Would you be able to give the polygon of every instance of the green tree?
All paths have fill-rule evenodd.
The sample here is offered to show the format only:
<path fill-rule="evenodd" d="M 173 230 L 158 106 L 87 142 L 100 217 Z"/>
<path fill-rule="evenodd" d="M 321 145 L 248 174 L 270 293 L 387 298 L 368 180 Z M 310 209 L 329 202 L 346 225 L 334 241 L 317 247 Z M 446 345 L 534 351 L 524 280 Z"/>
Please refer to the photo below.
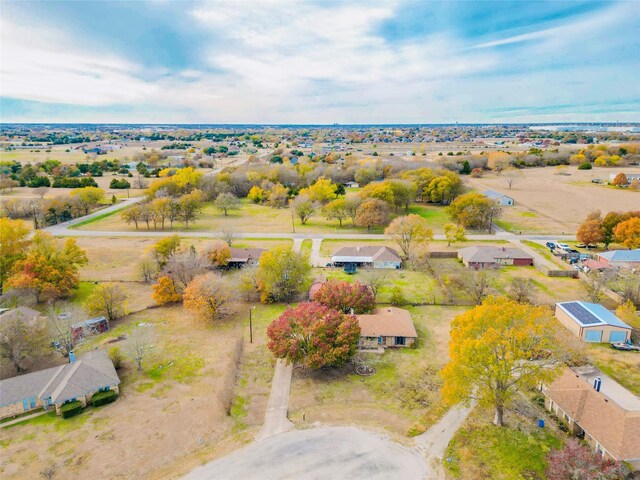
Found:
<path fill-rule="evenodd" d="M 322 210 L 325 217 L 329 220 L 337 219 L 341 228 L 343 224 L 343 220 L 349 217 L 349 212 L 347 206 L 347 202 L 345 198 L 339 198 L 330 202 L 324 206 Z"/>
<path fill-rule="evenodd" d="M 392 221 L 390 225 L 385 230 L 385 234 L 391 237 L 401 250 L 403 255 L 405 261 L 411 257 L 413 247 L 417 244 L 427 245 L 429 241 L 433 239 L 433 233 L 425 219 L 418 215 L 414 214 L 398 217 Z"/>
<path fill-rule="evenodd" d="M 90 315 L 104 315 L 111 323 L 127 313 L 127 304 L 128 296 L 123 287 L 114 283 L 105 283 L 97 286 L 90 295 L 85 302 L 85 308 Z"/>
<path fill-rule="evenodd" d="M 453 243 L 459 243 L 467 241 L 466 235 L 466 231 L 464 226 L 458 225 L 452 223 L 448 223 L 444 225 L 445 236 L 449 246 Z"/>
<path fill-rule="evenodd" d="M 316 204 L 308 197 L 304 195 L 300 195 L 291 202 L 291 207 L 294 211 L 295 214 L 300 220 L 304 226 L 311 216 L 315 213 L 316 209 Z"/>
<path fill-rule="evenodd" d="M 85 216 L 89 213 L 91 209 L 95 207 L 104 200 L 105 192 L 103 189 L 95 187 L 83 187 L 85 188 L 75 189 L 71 191 L 71 197 L 75 199 L 79 206 L 84 212 Z"/>
<path fill-rule="evenodd" d="M 221 210 L 226 217 L 230 211 L 239 210 L 242 205 L 240 201 L 236 196 L 231 193 L 225 192 L 219 194 L 215 201 L 216 207 Z"/>
<path fill-rule="evenodd" d="M 281 246 L 263 253 L 260 258 L 256 278 L 262 302 L 270 302 L 289 301 L 294 295 L 307 289 L 309 285 L 311 268 L 306 257 L 292 251 L 289 247 Z"/>

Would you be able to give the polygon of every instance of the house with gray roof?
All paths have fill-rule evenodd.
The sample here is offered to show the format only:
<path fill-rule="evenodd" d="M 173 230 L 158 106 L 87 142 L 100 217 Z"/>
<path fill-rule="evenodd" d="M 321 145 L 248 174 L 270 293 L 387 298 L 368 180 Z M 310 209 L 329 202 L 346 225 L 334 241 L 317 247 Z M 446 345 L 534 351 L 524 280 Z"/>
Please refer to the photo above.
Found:
<path fill-rule="evenodd" d="M 355 265 L 359 267 L 365 267 L 370 266 L 374 268 L 380 268 L 397 269 L 401 268 L 402 259 L 394 249 L 384 246 L 359 246 L 355 247 L 343 247 L 333 254 L 331 261 L 337 266 Z"/>
<path fill-rule="evenodd" d="M 0 325 L 11 322 L 14 320 L 18 319 L 24 323 L 28 328 L 43 328 L 46 324 L 46 319 L 40 312 L 24 306 L 23 306 L 12 309 L 6 309 L 0 313 Z"/>
<path fill-rule="evenodd" d="M 486 197 L 496 201 L 499 205 L 506 206 L 514 206 L 514 200 L 513 198 L 499 192 L 491 190 L 487 190 L 482 193 Z"/>
<path fill-rule="evenodd" d="M 524 266 L 528 266 L 533 265 L 533 257 L 527 253 L 517 248 L 511 247 L 483 246 L 473 246 L 460 249 L 458 252 L 458 257 L 466 267 L 475 269 L 492 268 L 505 265 Z"/>
<path fill-rule="evenodd" d="M 606 265 L 610 267 L 640 267 L 640 249 L 634 249 L 632 250 L 614 250 L 603 252 L 598 255 L 598 259 Z"/>
<path fill-rule="evenodd" d="M 76 360 L 72 352 L 70 359 L 70 363 L 0 381 L 0 419 L 18 415 L 31 410 L 55 408 L 58 413 L 61 405 L 74 401 L 79 401 L 85 406 L 91 401 L 91 397 L 96 393 L 108 390 L 119 391 L 120 380 L 112 362 L 109 358 L 106 351 L 100 350 L 94 350 L 83 355 Z"/>

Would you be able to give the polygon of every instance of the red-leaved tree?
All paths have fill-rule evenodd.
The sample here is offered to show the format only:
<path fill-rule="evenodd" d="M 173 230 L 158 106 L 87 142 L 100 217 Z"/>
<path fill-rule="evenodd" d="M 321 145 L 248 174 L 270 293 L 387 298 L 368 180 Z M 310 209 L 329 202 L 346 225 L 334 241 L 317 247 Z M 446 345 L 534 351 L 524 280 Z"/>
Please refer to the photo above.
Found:
<path fill-rule="evenodd" d="M 269 338 L 268 347 L 275 357 L 285 359 L 290 363 L 300 363 L 306 367 L 315 369 L 330 366 L 339 366 L 345 363 L 355 354 L 360 333 L 360 328 L 356 318 L 315 302 L 307 302 L 288 309 L 269 325 L 267 332 Z"/>
<path fill-rule="evenodd" d="M 359 314 L 367 312 L 374 308 L 375 300 L 372 292 L 370 288 L 358 282 L 353 283 L 332 279 L 323 284 L 313 298 L 313 300 L 324 305 L 344 313 L 350 313 L 352 308 L 356 314 Z"/>
<path fill-rule="evenodd" d="M 625 473 L 621 463 L 608 459 L 603 458 L 595 453 L 589 448 L 580 444 L 576 439 L 569 439 L 562 450 L 557 450 L 550 453 L 548 458 L 549 464 L 547 471 L 547 476 L 548 480 L 566 480 L 570 479 L 591 480 L 623 480 L 625 477 Z"/>

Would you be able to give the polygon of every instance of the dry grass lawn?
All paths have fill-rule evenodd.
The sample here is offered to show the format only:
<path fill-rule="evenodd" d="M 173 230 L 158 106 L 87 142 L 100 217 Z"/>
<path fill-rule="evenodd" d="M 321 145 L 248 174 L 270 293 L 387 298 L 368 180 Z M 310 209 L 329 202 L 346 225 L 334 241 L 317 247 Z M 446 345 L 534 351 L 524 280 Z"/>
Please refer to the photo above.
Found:
<path fill-rule="evenodd" d="M 239 232 L 254 233 L 271 233 L 276 232 L 293 233 L 291 209 L 277 209 L 266 206 L 253 204 L 243 199 L 243 206 L 241 210 L 233 212 L 226 217 L 213 204 L 207 204 L 197 222 L 189 227 L 189 231 L 220 231 L 224 229 L 232 229 Z M 343 227 L 339 227 L 337 222 L 326 219 L 318 212 L 303 226 L 298 218 L 294 218 L 295 233 L 379 233 L 383 232 L 384 228 L 373 228 L 368 232 L 366 228 L 353 225 L 350 221 L 345 221 Z M 122 220 L 121 215 L 117 214 L 78 227 L 79 230 L 114 231 L 136 231 L 133 224 L 128 225 Z M 435 231 L 441 231 L 448 218 L 442 207 L 427 205 L 415 205 L 410 208 L 410 213 L 415 213 L 431 220 Z M 174 231 L 186 231 L 182 224 L 175 224 Z M 139 231 L 146 231 L 146 225 L 139 225 Z M 165 229 L 169 232 L 168 224 Z"/>
<path fill-rule="evenodd" d="M 604 213 L 615 210 L 636 210 L 640 201 L 640 193 L 627 190 L 610 188 L 590 182 L 595 178 L 608 178 L 610 173 L 621 171 L 632 172 L 640 172 L 639 167 L 605 168 L 596 167 L 591 170 L 579 170 L 573 165 L 566 170 L 571 175 L 557 175 L 556 169 L 552 167 L 523 169 L 523 177 L 514 183 L 513 188 L 509 190 L 505 179 L 493 174 L 477 179 L 467 178 L 468 184 L 481 192 L 487 189 L 497 190 L 514 198 L 516 206 L 503 208 L 502 226 L 516 232 L 531 233 L 566 234 L 574 232 L 590 211 L 598 209 Z"/>
<path fill-rule="evenodd" d="M 4 479 L 39 478 L 39 472 L 49 465 L 56 464 L 56 478 L 75 479 L 154 479 L 177 478 L 199 464 L 237 448 L 250 439 L 262 422 L 273 369 L 270 357 L 264 357 L 264 328 L 283 307 L 272 307 L 257 310 L 254 344 L 248 345 L 248 332 L 244 314 L 246 308 L 233 319 L 211 327 L 195 323 L 180 306 L 156 308 L 144 311 L 117 322 L 109 333 L 92 339 L 81 350 L 119 346 L 123 349 L 125 341 L 109 344 L 109 340 L 127 333 L 135 324 L 144 323 L 157 334 L 152 354 L 145 362 L 143 372 L 138 372 L 127 358 L 119 373 L 122 381 L 120 397 L 115 403 L 95 409 L 90 406 L 78 416 L 67 420 L 49 414 L 0 431 L 1 458 L 0 475 Z M 225 414 L 219 396 L 224 389 L 226 376 L 235 371 L 239 374 L 238 392 L 231 416 Z M 245 349 L 240 368 L 234 368 L 231 358 L 234 345 L 244 336 Z"/>
<path fill-rule="evenodd" d="M 352 363 L 340 368 L 313 372 L 295 368 L 290 399 L 290 418 L 300 428 L 317 422 L 328 425 L 349 425 L 362 426 L 392 434 L 396 439 L 407 441 L 408 435 L 418 433 L 435 421 L 444 410 L 439 399 L 440 382 L 436 372 L 448 359 L 449 324 L 452 318 L 466 309 L 458 307 L 429 307 L 410 307 L 419 337 L 418 347 L 385 351 L 384 355 L 368 354 L 371 358 L 367 361 L 375 367 L 376 373 L 368 378 L 356 374 Z"/>
<path fill-rule="evenodd" d="M 85 250 L 89 261 L 87 265 L 80 270 L 81 279 L 89 281 L 137 281 L 141 279 L 138 269 L 138 265 L 146 250 L 159 240 L 155 238 L 119 237 L 77 237 L 76 241 L 81 248 Z M 240 239 L 233 243 L 234 247 L 242 248 L 247 247 L 258 247 L 268 249 L 281 245 L 292 245 L 292 239 Z M 186 247 L 193 245 L 199 251 L 203 250 L 214 239 L 204 239 L 182 238 L 182 244 Z M 167 236 L 172 236 L 172 232 L 167 232 Z"/>

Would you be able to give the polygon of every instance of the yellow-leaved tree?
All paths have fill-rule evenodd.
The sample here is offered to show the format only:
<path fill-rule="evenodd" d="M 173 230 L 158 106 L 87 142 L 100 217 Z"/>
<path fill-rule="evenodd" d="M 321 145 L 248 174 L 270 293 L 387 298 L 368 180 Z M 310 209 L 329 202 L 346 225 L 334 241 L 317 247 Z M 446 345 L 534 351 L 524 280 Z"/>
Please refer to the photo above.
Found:
<path fill-rule="evenodd" d="M 451 336 L 449 347 L 451 360 L 441 371 L 444 382 L 442 393 L 445 400 L 449 404 L 476 399 L 480 405 L 495 409 L 494 423 L 499 426 L 503 425 L 504 412 L 518 391 L 551 380 L 555 374 L 560 348 L 558 325 L 552 317 L 548 307 L 521 304 L 504 297 L 488 297 L 482 304 L 454 318 L 451 325 Z"/>

